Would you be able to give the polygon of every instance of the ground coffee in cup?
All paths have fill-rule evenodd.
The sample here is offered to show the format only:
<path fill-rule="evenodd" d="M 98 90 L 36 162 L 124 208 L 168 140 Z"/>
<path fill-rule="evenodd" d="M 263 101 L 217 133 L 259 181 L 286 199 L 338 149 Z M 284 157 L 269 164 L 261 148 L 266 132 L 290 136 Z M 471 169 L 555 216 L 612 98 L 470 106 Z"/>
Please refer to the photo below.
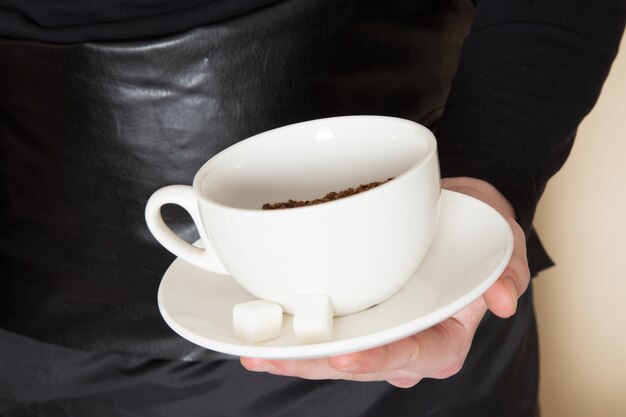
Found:
<path fill-rule="evenodd" d="M 325 195 L 324 197 L 312 200 L 300 201 L 290 199 L 286 202 L 272 203 L 267 203 L 262 206 L 263 210 L 268 210 L 300 207 L 314 205 L 323 203 L 343 198 L 369 190 L 387 182 L 394 178 L 390 178 L 384 181 L 373 182 L 366 184 L 362 184 L 355 188 L 350 187 L 348 189 L 337 192 L 331 192 Z"/>

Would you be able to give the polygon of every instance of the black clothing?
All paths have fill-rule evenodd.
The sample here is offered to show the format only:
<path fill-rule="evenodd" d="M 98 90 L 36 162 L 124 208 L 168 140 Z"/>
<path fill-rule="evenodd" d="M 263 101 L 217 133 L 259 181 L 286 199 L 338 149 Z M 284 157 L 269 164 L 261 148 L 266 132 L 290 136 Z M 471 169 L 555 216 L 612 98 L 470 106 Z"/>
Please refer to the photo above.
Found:
<path fill-rule="evenodd" d="M 44 0 L 0 0 L 0 37 L 56 43 L 73 43 L 99 41 L 118 41 L 168 35 L 239 16 L 263 8 L 281 0 L 131 0 L 56 0 L 52 1 Z"/>
<path fill-rule="evenodd" d="M 1 40 L 0 105 L 6 117 L 0 143 L 0 187 L 5 198 L 0 214 L 0 251 L 5 270 L 0 301 L 0 327 L 41 340 L 86 350 L 118 352 L 162 358 L 205 359 L 213 354 L 181 339 L 166 326 L 157 309 L 156 298 L 159 281 L 174 257 L 151 236 L 144 221 L 145 203 L 154 191 L 168 184 L 190 184 L 199 167 L 217 152 L 253 134 L 298 121 L 347 114 L 379 114 L 403 117 L 432 126 L 440 115 L 453 76 L 462 39 L 468 31 L 473 9 L 463 0 L 438 1 L 426 14 L 418 2 L 407 0 L 388 10 L 378 0 L 345 2 L 296 0 L 284 2 L 245 17 L 156 40 L 130 42 L 59 45 Z M 176 209 L 170 216 L 169 224 L 188 239 L 195 239 L 195 227 L 185 212 Z"/>
<path fill-rule="evenodd" d="M 351 114 L 379 114 L 409 118 L 437 130 L 442 174 L 475 176 L 492 182 L 510 199 L 529 238 L 529 253 L 535 272 L 549 263 L 530 229 L 535 204 L 548 179 L 566 159 L 578 121 L 593 105 L 617 48 L 625 14 L 618 2 L 597 3 L 581 0 L 481 1 L 471 34 L 467 37 L 453 91 L 443 112 L 463 41 L 475 12 L 468 0 L 343 0 L 289 0 L 278 2 L 249 2 L 254 11 L 222 15 L 213 24 L 193 29 L 163 22 L 163 32 L 142 33 L 142 20 L 129 18 L 125 38 L 101 41 L 99 25 L 29 31 L 27 26 L 0 26 L 0 175 L 0 325 L 2 332 L 0 383 L 19 385 L 17 351 L 31 351 L 44 376 L 55 363 L 67 363 L 67 396 L 78 396 L 69 408 L 99 403 L 96 377 L 74 378 L 74 370 L 88 371 L 88 362 L 97 360 L 103 369 L 122 369 L 124 374 L 160 376 L 162 370 L 176 381 L 178 371 L 206 380 L 186 386 L 184 396 L 207 392 L 211 401 L 237 397 L 210 410 L 225 415 L 233 407 L 267 407 L 267 415 L 306 413 L 347 415 L 337 403 L 315 402 L 354 395 L 366 404 L 349 401 L 350 411 L 363 404 L 363 415 L 379 415 L 393 409 L 401 416 L 420 409 L 428 415 L 533 415 L 536 403 L 536 344 L 530 292 L 524 296 L 516 318 L 504 321 L 486 315 L 462 374 L 445 381 L 425 381 L 406 391 L 375 383 L 313 382 L 246 373 L 231 358 L 202 349 L 178 337 L 164 325 L 156 307 L 156 290 L 163 273 L 174 258 L 151 237 L 142 218 L 146 200 L 154 190 L 171 183 L 188 184 L 202 163 L 224 148 L 255 133 L 306 119 Z M 194 230 L 185 213 L 174 209 L 165 216 L 178 234 L 194 240 Z M 167 394 L 132 387 L 136 380 L 118 388 L 126 401 Z M 30 400 L 46 406 L 45 399 L 33 388 Z M 126 31 L 102 30 L 103 38 Z M 0 406 L 19 401 L 0 397 Z M 86 391 L 77 392 L 86 379 L 91 381 Z"/>
<path fill-rule="evenodd" d="M 614 57 L 624 28 L 626 4 L 623 0 L 537 0 L 473 0 L 478 6 L 477 18 L 465 45 L 459 72 L 440 127 L 437 132 L 444 176 L 470 175 L 484 179 L 496 186 L 511 202 L 516 209 L 520 225 L 529 234 L 535 208 L 549 178 L 562 166 L 572 146 L 577 124 L 592 108 Z M 263 8 L 271 8 L 281 0 L 186 0 L 174 2 L 163 0 L 122 1 L 116 0 L 82 2 L 34 0 L 19 2 L 0 0 L 0 37 L 56 43 L 132 40 L 172 34 L 254 12 L 263 13 Z M 402 23 L 422 26 L 426 31 L 443 30 L 436 17 L 429 20 L 412 20 L 408 15 Z M 361 4 L 359 8 L 370 8 L 370 17 L 388 18 L 395 5 L 390 3 L 373 8 Z M 436 0 L 422 0 L 416 6 L 425 17 L 434 9 L 441 9 Z M 349 2 L 338 2 L 338 8 L 349 8 Z M 439 45 L 445 48 L 454 54 L 454 45 Z M 427 65 L 429 61 L 423 60 L 417 68 Z M 336 20 L 329 14 L 330 25 Z"/>
<path fill-rule="evenodd" d="M 530 290 L 519 301 L 518 312 L 512 319 L 502 320 L 488 313 L 478 330 L 475 343 L 460 373 L 446 380 L 425 379 L 412 389 L 397 389 L 384 382 L 312 381 L 248 372 L 236 361 L 217 357 L 210 361 L 189 362 L 79 351 L 34 341 L 0 330 L 0 372 L 0 414 L 4 417 L 86 417 L 97 416 L 160 417 L 183 416 L 187 417 L 214 416 L 242 417 L 247 416 L 270 417 L 404 417 L 408 416 L 451 417 L 532 417 L 536 415 L 537 405 L 538 363 L 536 330 L 532 308 L 532 296 Z"/>
<path fill-rule="evenodd" d="M 578 124 L 594 105 L 618 48 L 625 22 L 626 3 L 621 0 L 540 0 L 534 1 L 504 0 L 482 0 L 479 5 L 471 32 L 464 43 L 458 72 L 436 133 L 443 176 L 469 175 L 484 179 L 498 188 L 512 204 L 517 213 L 517 220 L 525 231 L 529 230 L 537 203 L 548 180 L 564 163 L 572 146 Z"/>

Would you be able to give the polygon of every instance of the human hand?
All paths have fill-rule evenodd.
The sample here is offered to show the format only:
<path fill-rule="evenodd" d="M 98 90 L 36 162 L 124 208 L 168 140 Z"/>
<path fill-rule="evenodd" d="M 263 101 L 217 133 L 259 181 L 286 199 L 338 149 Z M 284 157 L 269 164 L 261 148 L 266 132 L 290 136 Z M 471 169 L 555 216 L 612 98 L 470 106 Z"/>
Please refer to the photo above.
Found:
<path fill-rule="evenodd" d="M 386 345 L 363 351 L 326 358 L 303 360 L 271 360 L 242 357 L 240 362 L 247 370 L 308 379 L 339 379 L 357 381 L 385 381 L 397 387 L 407 388 L 415 385 L 423 378 L 446 378 L 455 374 L 461 369 L 480 321 L 488 309 L 498 316 L 504 318 L 512 316 L 517 309 L 517 300 L 525 291 L 530 281 L 530 274 L 527 261 L 525 237 L 521 228 L 515 221 L 515 214 L 511 205 L 494 186 L 481 180 L 465 177 L 442 179 L 443 188 L 467 194 L 492 206 L 505 218 L 511 227 L 514 237 L 514 247 L 511 260 L 499 278 L 483 295 L 468 306 L 445 321 L 414 335 Z"/>

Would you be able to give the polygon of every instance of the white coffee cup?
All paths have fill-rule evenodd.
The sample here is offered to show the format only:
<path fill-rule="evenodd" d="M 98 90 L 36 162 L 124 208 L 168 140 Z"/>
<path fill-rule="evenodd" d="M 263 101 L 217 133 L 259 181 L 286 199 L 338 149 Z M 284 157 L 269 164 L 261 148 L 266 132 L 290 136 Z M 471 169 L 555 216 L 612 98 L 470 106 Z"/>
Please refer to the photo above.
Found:
<path fill-rule="evenodd" d="M 206 162 L 194 177 L 193 186 L 175 185 L 165 187 L 153 193 L 146 206 L 146 221 L 155 238 L 167 249 L 185 261 L 212 272 L 230 275 L 243 287 L 258 298 L 278 303 L 290 314 L 299 295 L 320 294 L 329 296 L 335 316 L 357 312 L 379 303 L 396 293 L 414 273 L 428 249 L 436 229 L 439 214 L 440 178 L 435 138 L 427 128 L 405 119 L 377 116 L 346 116 L 309 121 L 279 128 L 259 134 L 229 147 Z M 166 204 L 177 204 L 187 210 L 198 228 L 203 248 L 195 247 L 179 238 L 163 221 L 159 209 Z M 288 209 L 262 210 L 264 204 L 295 200 L 313 200 L 329 193 L 394 178 L 365 192 L 321 204 Z"/>

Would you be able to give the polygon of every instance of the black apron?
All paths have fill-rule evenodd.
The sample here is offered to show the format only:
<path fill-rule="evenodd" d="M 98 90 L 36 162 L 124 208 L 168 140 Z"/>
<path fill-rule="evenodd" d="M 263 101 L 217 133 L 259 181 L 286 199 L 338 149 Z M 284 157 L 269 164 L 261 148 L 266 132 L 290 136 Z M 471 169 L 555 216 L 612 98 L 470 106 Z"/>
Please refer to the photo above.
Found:
<path fill-rule="evenodd" d="M 448 93 L 462 41 L 469 29 L 474 9 L 468 0 L 434 1 L 290 0 L 236 18 L 167 37 L 111 43 L 48 44 L 0 39 L 0 265 L 0 324 L 2 341 L 0 379 L 14 397 L 4 396 L 0 385 L 0 414 L 7 415 L 19 404 L 48 404 L 51 416 L 63 397 L 68 409 L 88 410 L 104 398 L 117 398 L 110 403 L 148 406 L 139 415 L 225 415 L 321 415 L 328 416 L 429 415 L 532 415 L 536 405 L 536 339 L 530 291 L 522 298 L 517 316 L 505 322 L 487 314 L 462 373 L 445 381 L 425 380 L 409 391 L 392 388 L 384 383 L 315 382 L 248 373 L 231 357 L 203 349 L 180 338 L 165 325 L 156 306 L 156 292 L 162 275 L 174 257 L 155 241 L 145 226 L 143 211 L 150 193 L 167 184 L 189 184 L 198 168 L 215 153 L 251 135 L 286 124 L 322 117 L 355 114 L 374 114 L 404 117 L 434 128 Z M 164 213 L 169 225 L 188 241 L 196 238 L 194 227 L 183 210 L 169 209 Z M 548 262 L 533 235 L 528 251 L 538 254 L 535 271 Z M 65 369 L 63 378 L 37 379 L 35 374 L 51 374 L 51 369 Z M 30 352 L 36 360 L 24 365 L 17 359 L 20 352 Z"/>

